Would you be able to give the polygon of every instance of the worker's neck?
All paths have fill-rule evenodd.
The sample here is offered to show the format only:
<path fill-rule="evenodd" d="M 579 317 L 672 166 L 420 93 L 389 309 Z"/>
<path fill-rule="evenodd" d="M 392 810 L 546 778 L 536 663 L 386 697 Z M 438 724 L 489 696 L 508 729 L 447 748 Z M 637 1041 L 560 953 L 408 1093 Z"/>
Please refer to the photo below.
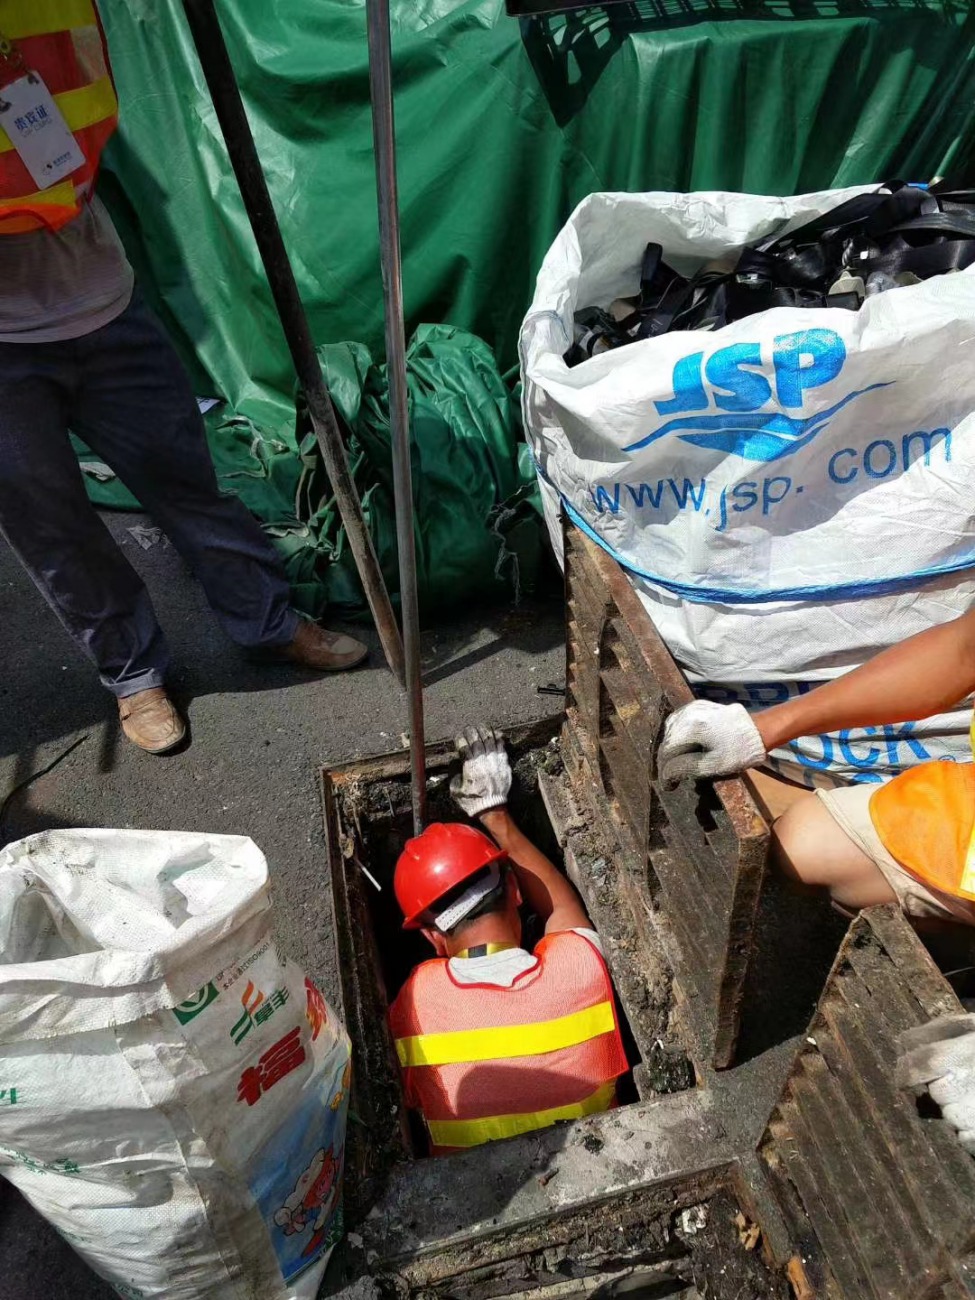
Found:
<path fill-rule="evenodd" d="M 521 929 L 506 916 L 492 914 L 477 919 L 468 926 L 463 927 L 456 935 L 446 937 L 447 957 L 454 957 L 470 949 L 490 944 L 499 944 L 517 948 L 521 943 Z"/>

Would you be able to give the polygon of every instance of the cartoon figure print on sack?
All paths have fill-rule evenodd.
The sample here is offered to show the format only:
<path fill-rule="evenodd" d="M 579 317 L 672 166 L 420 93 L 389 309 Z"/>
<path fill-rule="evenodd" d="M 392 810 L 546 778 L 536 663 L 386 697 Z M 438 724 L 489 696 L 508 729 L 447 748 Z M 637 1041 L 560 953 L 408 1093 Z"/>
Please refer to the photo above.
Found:
<path fill-rule="evenodd" d="M 305 977 L 306 1006 L 305 1015 L 312 1032 L 312 1041 L 316 1040 L 328 1021 L 328 1011 L 324 996 L 310 979 Z"/>
<path fill-rule="evenodd" d="M 286 1237 L 301 1232 L 312 1222 L 312 1236 L 302 1252 L 303 1257 L 314 1254 L 322 1244 L 341 1189 L 341 1167 L 342 1151 L 336 1159 L 331 1147 L 330 1150 L 318 1149 L 306 1170 L 299 1176 L 294 1190 L 274 1216 L 275 1223 L 282 1227 Z"/>
<path fill-rule="evenodd" d="M 344 1069 L 340 1088 L 337 1090 L 330 1103 L 330 1108 L 333 1112 L 338 1111 L 346 1099 L 351 1081 L 352 1069 L 351 1059 L 349 1060 Z"/>

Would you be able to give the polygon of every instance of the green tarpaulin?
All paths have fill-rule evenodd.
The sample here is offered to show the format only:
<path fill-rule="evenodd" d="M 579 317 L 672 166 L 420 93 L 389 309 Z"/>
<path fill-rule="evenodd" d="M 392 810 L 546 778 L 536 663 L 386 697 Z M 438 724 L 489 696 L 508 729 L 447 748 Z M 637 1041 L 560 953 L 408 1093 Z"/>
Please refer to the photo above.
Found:
<path fill-rule="evenodd" d="M 722 189 L 783 194 L 897 176 L 912 181 L 971 167 L 975 116 L 975 21 L 967 4 L 920 0 L 768 1 L 758 17 L 730 17 L 722 0 L 643 0 L 571 17 L 520 21 L 505 16 L 502 0 L 392 0 L 392 23 L 407 326 L 442 321 L 477 333 L 507 368 L 514 361 L 517 332 L 543 254 L 575 204 L 592 190 Z M 290 363 L 178 0 L 101 0 L 123 114 L 121 129 L 105 160 L 102 187 L 149 293 L 195 372 L 199 391 L 226 397 L 234 419 L 210 422 L 220 473 L 268 523 L 294 525 L 297 478 Z M 363 0 L 217 0 L 219 10 L 279 217 L 319 344 L 353 341 L 382 356 L 382 312 Z M 451 484 L 459 484 L 494 454 L 482 447 Z"/>

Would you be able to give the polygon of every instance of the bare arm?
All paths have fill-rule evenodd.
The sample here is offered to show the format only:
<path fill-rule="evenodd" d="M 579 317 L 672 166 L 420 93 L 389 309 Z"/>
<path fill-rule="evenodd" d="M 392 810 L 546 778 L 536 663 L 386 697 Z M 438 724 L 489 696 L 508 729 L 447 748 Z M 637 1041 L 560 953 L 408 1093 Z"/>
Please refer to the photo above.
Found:
<path fill-rule="evenodd" d="M 592 928 L 577 892 L 572 885 L 518 828 L 505 806 L 482 813 L 480 819 L 485 828 L 510 857 L 523 896 L 529 905 L 545 922 L 545 934 L 576 928 Z"/>
<path fill-rule="evenodd" d="M 767 751 L 803 735 L 919 719 L 952 708 L 975 689 L 975 609 L 951 622 L 919 634 L 881 653 L 859 668 L 798 697 L 753 715 Z"/>

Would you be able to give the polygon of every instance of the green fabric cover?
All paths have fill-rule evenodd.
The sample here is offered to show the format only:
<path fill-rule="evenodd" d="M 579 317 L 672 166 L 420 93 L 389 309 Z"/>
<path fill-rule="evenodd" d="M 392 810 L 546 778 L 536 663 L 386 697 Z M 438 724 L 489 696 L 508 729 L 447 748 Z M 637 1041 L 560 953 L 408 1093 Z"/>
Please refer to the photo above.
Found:
<path fill-rule="evenodd" d="M 659 0 L 525 22 L 506 17 L 501 0 L 391 0 L 407 327 L 439 320 L 477 333 L 508 368 L 540 260 L 574 205 L 592 190 L 720 189 L 783 194 L 888 178 L 918 180 L 971 167 L 975 116 L 975 17 L 961 0 L 874 0 L 868 5 L 782 0 L 750 5 L 761 17 L 732 17 L 726 0 Z M 323 504 L 294 507 L 303 475 L 293 436 L 293 372 L 178 0 L 100 0 L 121 102 L 121 128 L 104 159 L 102 187 L 145 287 L 194 373 L 198 391 L 226 397 L 231 414 L 209 418 L 210 439 L 220 475 L 279 536 L 299 584 L 321 586 L 323 535 L 340 540 Z M 379 420 L 378 374 L 364 349 L 382 354 L 383 325 L 363 0 L 216 0 L 273 198 L 316 339 L 323 344 L 340 406 L 362 391 L 360 469 L 385 562 L 392 546 L 386 443 Z M 437 572 L 445 599 L 493 582 L 483 527 L 471 533 L 471 515 L 514 489 L 515 423 L 497 388 L 497 371 L 476 339 L 464 359 L 460 335 L 424 332 L 414 341 L 411 362 L 418 472 L 418 542 L 427 585 Z"/>

